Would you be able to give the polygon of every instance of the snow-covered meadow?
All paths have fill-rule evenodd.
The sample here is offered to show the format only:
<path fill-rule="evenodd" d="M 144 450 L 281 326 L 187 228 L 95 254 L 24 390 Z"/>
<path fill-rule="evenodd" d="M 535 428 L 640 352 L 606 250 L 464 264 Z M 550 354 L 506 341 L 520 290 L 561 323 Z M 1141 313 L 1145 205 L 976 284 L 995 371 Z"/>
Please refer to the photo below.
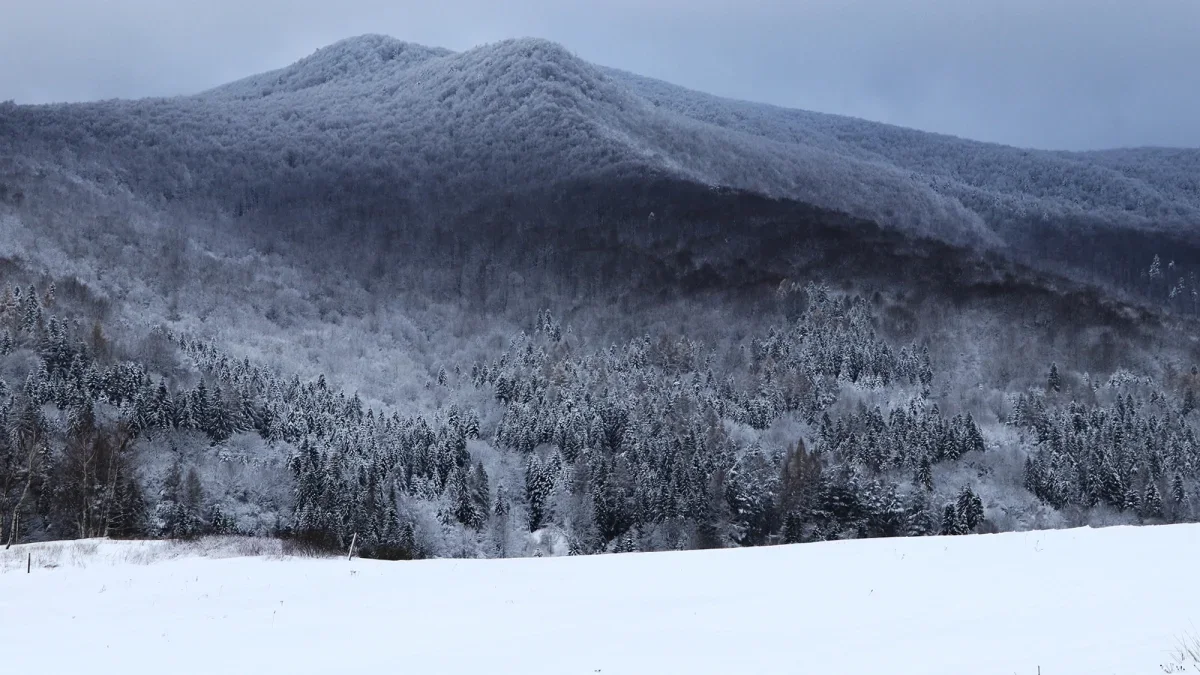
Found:
<path fill-rule="evenodd" d="M 510 560 L 443 560 L 405 562 L 289 557 L 273 542 L 235 541 L 182 545 L 159 542 L 82 542 L 16 547 L 0 554 L 0 646 L 6 673 L 66 672 L 179 673 L 332 673 L 382 669 L 426 673 L 797 673 L 982 674 L 1162 673 L 1200 616 L 1200 584 L 1194 583 L 1200 526 L 1185 525 L 1072 530 L 958 537 L 862 540 L 753 549 Z"/>

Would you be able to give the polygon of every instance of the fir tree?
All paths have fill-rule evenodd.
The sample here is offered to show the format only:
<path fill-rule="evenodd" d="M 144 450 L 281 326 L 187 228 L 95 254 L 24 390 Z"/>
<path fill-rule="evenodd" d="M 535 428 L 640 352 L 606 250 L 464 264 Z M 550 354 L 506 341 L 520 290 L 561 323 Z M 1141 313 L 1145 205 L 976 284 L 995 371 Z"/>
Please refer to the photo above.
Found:
<path fill-rule="evenodd" d="M 928 454 L 922 453 L 914 475 L 914 484 L 920 488 L 928 492 L 932 492 L 934 485 L 932 467 Z"/>
<path fill-rule="evenodd" d="M 482 462 L 477 462 L 469 477 L 468 484 L 471 499 L 474 505 L 475 510 L 479 515 L 479 526 L 481 527 L 487 518 L 491 501 L 489 479 L 486 471 L 483 466 Z"/>
<path fill-rule="evenodd" d="M 470 485 L 466 471 L 460 468 L 456 469 L 448 487 L 454 515 L 459 522 L 472 529 L 478 529 L 484 524 L 486 511 L 482 510 Z"/>
<path fill-rule="evenodd" d="M 493 510 L 493 514 L 498 517 L 505 517 L 509 513 L 510 507 L 507 491 L 502 483 L 497 487 L 495 504 Z"/>
<path fill-rule="evenodd" d="M 637 548 L 631 531 L 627 531 L 623 536 L 619 538 L 617 545 L 613 549 L 613 553 L 625 553 L 636 552 Z"/>
<path fill-rule="evenodd" d="M 1164 513 L 1164 507 L 1162 498 L 1155 481 L 1148 481 L 1141 503 L 1141 514 L 1142 518 L 1158 519 L 1163 517 Z"/>
<path fill-rule="evenodd" d="M 926 492 L 920 489 L 916 489 L 911 493 L 906 511 L 905 536 L 926 536 L 938 533 L 938 525 L 935 511 L 930 510 Z"/>
<path fill-rule="evenodd" d="M 960 519 L 959 513 L 954 504 L 947 504 L 943 509 L 943 513 L 941 525 L 941 535 L 955 535 L 964 534 L 966 530 Z"/>
<path fill-rule="evenodd" d="M 818 505 L 824 479 L 822 461 L 817 452 L 809 451 L 802 440 L 785 456 L 782 468 L 780 484 L 780 508 L 783 513 L 788 514 L 810 515 Z"/>
<path fill-rule="evenodd" d="M 163 536 L 170 538 L 181 538 L 185 536 L 186 525 L 184 521 L 184 508 L 182 504 L 182 494 L 183 478 L 181 464 L 177 461 L 171 465 L 163 481 L 156 512 L 159 523 L 159 528 Z"/>
<path fill-rule="evenodd" d="M 202 515 L 203 511 L 204 495 L 199 476 L 194 467 L 189 469 L 183 481 L 181 497 L 179 521 L 180 529 L 176 536 L 184 538 L 192 538 L 205 533 L 205 525 Z"/>
<path fill-rule="evenodd" d="M 1133 484 L 1129 485 L 1124 494 L 1121 506 L 1121 510 L 1131 511 L 1135 513 L 1139 511 L 1141 504 L 1141 499 Z"/>
<path fill-rule="evenodd" d="M 986 446 L 982 434 L 972 415 L 968 413 L 965 419 L 965 450 L 968 452 L 985 452 Z"/>
<path fill-rule="evenodd" d="M 188 399 L 188 414 L 195 428 L 207 434 L 211 427 L 211 403 L 207 387 L 202 378 Z"/>
<path fill-rule="evenodd" d="M 1187 494 L 1183 478 L 1181 474 L 1176 472 L 1172 480 L 1172 498 L 1177 506 L 1185 503 L 1187 499 Z"/>
<path fill-rule="evenodd" d="M 542 528 L 547 522 L 549 514 L 550 500 L 556 486 L 561 464 L 555 455 L 551 455 L 545 462 L 540 462 L 536 456 L 531 456 L 526 471 L 526 496 L 529 512 L 529 530 L 532 532 Z"/>
<path fill-rule="evenodd" d="M 959 521 L 966 532 L 973 532 L 983 520 L 984 510 L 982 500 L 967 486 L 963 486 L 958 495 L 955 504 Z"/>
<path fill-rule="evenodd" d="M 136 479 L 128 478 L 118 482 L 114 490 L 113 499 L 114 503 L 108 524 L 108 536 L 117 539 L 127 539 L 143 537 L 150 533 L 147 530 L 147 509 L 141 488 Z"/>
<path fill-rule="evenodd" d="M 805 534 L 804 536 L 805 524 L 804 519 L 799 513 L 793 512 L 788 512 L 785 517 L 782 533 L 783 544 L 793 544 L 805 542 Z"/>
<path fill-rule="evenodd" d="M 233 519 L 225 513 L 219 503 L 214 503 L 210 508 L 206 519 L 208 530 L 215 534 L 224 535 L 235 534 L 237 530 L 236 525 Z"/>

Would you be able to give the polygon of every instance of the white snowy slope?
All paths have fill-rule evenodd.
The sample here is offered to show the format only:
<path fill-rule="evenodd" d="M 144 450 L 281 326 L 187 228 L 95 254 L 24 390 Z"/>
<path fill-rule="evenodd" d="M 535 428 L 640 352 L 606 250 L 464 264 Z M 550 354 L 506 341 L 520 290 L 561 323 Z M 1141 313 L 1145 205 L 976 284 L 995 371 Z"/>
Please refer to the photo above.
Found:
<path fill-rule="evenodd" d="M 789 197 L 957 242 L 995 241 L 1010 223 L 1076 217 L 1117 226 L 1187 228 L 1200 221 L 1200 150 L 1144 149 L 1090 153 L 1036 151 L 975 142 L 849 118 L 724 99 L 590 64 L 555 43 L 533 39 L 510 40 L 456 53 L 371 34 L 338 42 L 290 66 L 189 97 L 74 105 L 0 107 L 0 151 L 8 139 L 57 158 L 65 142 L 72 150 L 71 163 L 97 162 L 98 170 L 112 170 L 123 187 L 150 181 L 149 193 L 187 194 L 212 182 L 240 178 L 241 164 L 248 179 L 281 169 L 283 182 L 319 175 L 359 181 L 372 177 L 397 190 L 426 195 L 431 184 L 458 194 L 481 187 L 515 190 L 612 171 L 653 171 L 700 182 Z"/>
<path fill-rule="evenodd" d="M 1200 526 L 1184 525 L 890 540 L 866 540 L 755 549 L 543 559 L 400 562 L 289 558 L 217 558 L 174 553 L 164 543 L 83 543 L 84 550 L 48 552 L 46 544 L 17 547 L 0 557 L 0 648 L 5 673 L 339 673 L 346 672 L 622 674 L 707 673 L 1035 674 L 1161 673 L 1179 639 L 1194 631 L 1200 616 L 1200 587 L 1193 572 L 1200 549 Z M 26 575 L 24 560 L 32 550 L 35 569 Z"/>

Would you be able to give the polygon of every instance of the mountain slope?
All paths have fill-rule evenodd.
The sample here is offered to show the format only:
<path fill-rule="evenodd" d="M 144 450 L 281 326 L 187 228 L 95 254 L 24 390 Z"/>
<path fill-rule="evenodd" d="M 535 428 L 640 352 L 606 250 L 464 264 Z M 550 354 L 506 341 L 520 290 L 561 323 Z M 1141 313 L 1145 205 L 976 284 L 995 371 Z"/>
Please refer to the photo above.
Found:
<path fill-rule="evenodd" d="M 172 548 L 144 542 L 90 542 L 0 550 L 0 606 L 16 620 L 0 636 L 10 666 L 25 673 L 47 666 L 72 673 L 114 662 L 131 675 L 162 672 L 165 663 L 177 673 L 258 672 L 322 673 L 373 670 L 388 664 L 419 672 L 460 673 L 781 673 L 811 672 L 977 675 L 1119 673 L 1131 675 L 1161 673 L 1160 664 L 1177 664 L 1173 651 L 1193 627 L 1200 591 L 1189 580 L 1200 543 L 1196 525 L 944 538 L 837 542 L 758 549 L 495 561 L 376 562 L 367 560 L 230 557 L 217 546 L 212 558 L 202 557 L 206 546 Z M 33 572 L 25 574 L 25 554 L 33 553 Z M 64 642 L 73 649 L 46 654 Z"/>
<path fill-rule="evenodd" d="M 864 121 L 721 99 L 586 63 L 554 43 L 530 39 L 506 41 L 458 53 L 412 45 L 381 36 L 366 36 L 337 43 L 287 68 L 186 98 L 0 109 L 0 144 L 11 153 L 47 157 L 69 144 L 76 162 L 113 165 L 113 179 L 138 191 L 171 199 L 234 196 L 249 206 L 294 202 L 335 182 L 344 189 L 377 196 L 382 191 L 405 203 L 460 200 L 462 194 L 499 192 L 598 174 L 649 172 L 795 199 L 958 243 L 999 243 L 1009 228 L 1068 217 L 1111 226 L 1178 230 L 1200 218 L 1200 183 L 1194 170 L 1200 151 L 1128 151 L 1121 153 L 1062 153 L 1022 150 L 917 132 Z"/>
<path fill-rule="evenodd" d="M 1200 312 L 1199 248 L 1185 228 L 1103 206 L 1113 176 L 1157 194 L 1188 195 L 1191 151 L 1131 150 L 1075 155 L 998 148 L 856 121 L 714 99 L 595 67 L 544 41 L 518 39 L 455 54 L 371 36 L 341 42 L 286 68 L 190 97 L 0 109 L 0 540 L 26 541 L 113 532 L 138 537 L 223 532 L 294 537 L 335 549 L 357 540 L 365 556 L 502 556 L 547 553 L 524 534 L 552 534 L 576 552 L 651 550 L 1105 524 L 1184 522 L 1200 519 L 1200 370 L 1193 313 Z M 988 207 L 969 206 L 949 193 L 970 188 Z M 1061 261 L 1080 263 L 1108 285 L 1093 284 Z"/>
<path fill-rule="evenodd" d="M 876 163 L 917 174 L 928 186 L 962 201 L 987 218 L 1026 212 L 1043 218 L 1089 213 L 1107 219 L 1164 226 L 1194 224 L 1200 203 L 1200 150 L 1147 148 L 1090 152 L 1062 152 L 1022 149 L 917 131 L 851 118 L 724 99 L 621 71 L 606 69 L 608 74 L 654 104 L 699 121 L 750 134 L 773 142 L 821 149 L 859 162 Z M 1001 201 L 1001 209 L 988 202 Z"/>

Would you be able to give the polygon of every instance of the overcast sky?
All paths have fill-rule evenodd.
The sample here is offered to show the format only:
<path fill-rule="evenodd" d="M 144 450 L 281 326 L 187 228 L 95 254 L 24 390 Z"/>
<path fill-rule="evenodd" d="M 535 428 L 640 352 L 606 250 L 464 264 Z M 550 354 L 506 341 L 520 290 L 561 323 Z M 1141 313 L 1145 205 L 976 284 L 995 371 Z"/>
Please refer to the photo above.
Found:
<path fill-rule="evenodd" d="M 720 95 L 855 116 L 967 137 L 1032 147 L 1082 149 L 1135 145 L 1200 146 L 1200 0 L 577 0 L 4 0 L 0 16 L 0 100 L 44 102 L 189 93 L 286 64 L 340 38 L 370 32 L 457 50 L 508 37 L 537 36 L 561 42 L 583 58 Z"/>

